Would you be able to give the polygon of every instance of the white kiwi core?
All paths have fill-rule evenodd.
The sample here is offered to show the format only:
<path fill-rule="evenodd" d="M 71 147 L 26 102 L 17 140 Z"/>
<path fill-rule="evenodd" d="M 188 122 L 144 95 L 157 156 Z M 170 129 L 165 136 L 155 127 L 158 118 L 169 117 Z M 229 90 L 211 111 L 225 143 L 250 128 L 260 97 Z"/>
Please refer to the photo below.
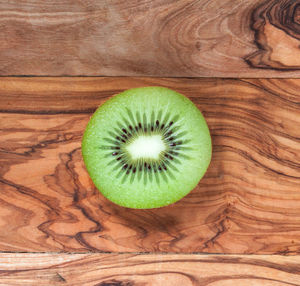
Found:
<path fill-rule="evenodd" d="M 143 136 L 139 136 L 132 141 L 126 148 L 133 160 L 144 159 L 153 159 L 158 160 L 161 153 L 165 151 L 166 150 L 166 146 L 161 135 L 153 135 L 149 136 L 141 135 Z"/>

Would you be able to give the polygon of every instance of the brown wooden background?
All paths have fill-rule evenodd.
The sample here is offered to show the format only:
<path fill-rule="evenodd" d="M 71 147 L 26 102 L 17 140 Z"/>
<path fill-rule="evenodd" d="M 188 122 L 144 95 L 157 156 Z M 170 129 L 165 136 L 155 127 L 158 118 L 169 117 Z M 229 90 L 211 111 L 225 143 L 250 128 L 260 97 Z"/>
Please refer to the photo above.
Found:
<path fill-rule="evenodd" d="M 39 1 L 14 0 L 0 2 L 0 75 L 52 75 L 119 76 L 208 77 L 299 77 L 300 60 L 299 41 L 300 9 L 298 0 L 197 0 L 132 0 L 128 1 L 106 0 L 99 1 L 95 0 L 51 0 Z"/>
<path fill-rule="evenodd" d="M 300 1 L 283 0 L 257 1 L 194 1 L 67 1 L 22 1 L 0 1 L 0 165 L 0 285 L 96 285 L 100 286 L 163 285 L 271 285 L 300 285 L 300 78 L 300 5 Z M 96 190 L 86 172 L 81 155 L 81 140 L 84 129 L 93 111 L 110 96 L 128 88 L 152 85 L 166 86 L 185 94 L 196 104 L 206 117 L 213 138 L 213 158 L 207 173 L 196 189 L 178 203 L 165 208 L 149 210 L 132 210 L 119 207 L 109 202 Z"/>

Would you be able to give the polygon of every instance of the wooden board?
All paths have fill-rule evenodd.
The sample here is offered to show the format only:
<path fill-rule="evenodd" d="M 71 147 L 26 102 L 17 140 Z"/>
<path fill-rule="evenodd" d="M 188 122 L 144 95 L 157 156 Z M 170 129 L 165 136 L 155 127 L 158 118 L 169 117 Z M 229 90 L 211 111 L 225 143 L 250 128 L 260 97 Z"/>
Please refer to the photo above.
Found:
<path fill-rule="evenodd" d="M 165 255 L 125 254 L 2 254 L 0 258 L 0 285 L 54 285 L 117 286 L 154 285 L 175 286 L 180 285 L 189 286 L 230 286 L 234 285 L 245 286 L 300 286 L 300 257 L 268 256 L 251 256 L 199 255 L 182 255 L 169 254 Z"/>
<path fill-rule="evenodd" d="M 300 18 L 299 1 L 289 0 L 226 0 L 222 1 L 218 0 L 186 0 L 176 1 L 164 0 L 98 1 L 94 0 L 84 1 L 58 0 L 35 1 L 13 0 L 8 2 L 3 0 L 0 6 L 0 23 L 1 27 L 0 42 L 0 75 L 105 75 L 110 76 L 135 75 L 186 77 L 300 77 L 300 32 L 299 28 Z"/>
<path fill-rule="evenodd" d="M 300 116 L 299 79 L 289 80 L 271 79 L 267 80 L 123 78 L 0 78 L 0 85 L 0 228 L 0 251 L 74 251 L 79 252 L 94 251 L 117 252 L 183 252 L 281 254 L 300 254 Z M 213 142 L 213 158 L 207 174 L 194 191 L 177 203 L 165 208 L 149 210 L 132 210 L 116 206 L 105 199 L 94 187 L 85 170 L 81 155 L 81 137 L 92 112 L 110 96 L 124 89 L 150 85 L 158 85 L 172 88 L 188 96 L 203 112 L 211 131 Z"/>

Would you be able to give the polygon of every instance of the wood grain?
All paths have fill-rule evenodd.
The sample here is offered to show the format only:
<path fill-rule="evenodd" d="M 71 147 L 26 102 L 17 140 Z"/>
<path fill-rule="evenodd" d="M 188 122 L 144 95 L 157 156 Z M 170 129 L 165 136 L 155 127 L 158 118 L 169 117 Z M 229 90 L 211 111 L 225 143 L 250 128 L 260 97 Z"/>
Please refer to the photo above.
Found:
<path fill-rule="evenodd" d="M 0 251 L 69 251 L 84 252 L 88 251 L 121 252 L 184 252 L 280 254 L 300 254 L 300 114 L 299 79 L 271 79 L 267 80 L 128 78 L 0 78 L 0 185 Z M 81 137 L 92 112 L 110 96 L 124 89 L 151 85 L 158 85 L 172 88 L 188 96 L 202 111 L 208 122 L 213 140 L 213 158 L 207 174 L 194 191 L 177 203 L 165 208 L 149 210 L 135 210 L 119 207 L 106 200 L 95 188 L 88 176 L 81 157 Z"/>
<path fill-rule="evenodd" d="M 288 0 L 272 1 L 267 1 L 261 5 L 253 12 L 252 23 L 252 27 L 256 32 L 255 37 L 259 50 L 245 58 L 252 66 L 263 68 L 272 68 L 284 70 L 300 70 L 300 50 L 299 46 L 300 42 L 300 1 Z"/>
<path fill-rule="evenodd" d="M 124 254 L 1 254 L 0 259 L 0 285 L 46 285 L 125 286 L 137 286 L 156 285 L 173 286 L 182 285 L 187 286 L 191 285 L 204 286 L 249 286 L 300 286 L 300 257 L 269 256 L 203 255 L 182 255 L 170 254 L 166 255 Z"/>
<path fill-rule="evenodd" d="M 210 0 L 183 0 L 179 1 L 165 0 L 98 1 L 94 0 L 85 1 L 57 0 L 35 1 L 14 0 L 0 2 L 0 24 L 1 28 L 0 39 L 0 75 L 85 75 L 128 76 L 217 77 L 300 77 L 299 50 L 299 1 L 291 0 L 272 1 L 258 0 Z"/>

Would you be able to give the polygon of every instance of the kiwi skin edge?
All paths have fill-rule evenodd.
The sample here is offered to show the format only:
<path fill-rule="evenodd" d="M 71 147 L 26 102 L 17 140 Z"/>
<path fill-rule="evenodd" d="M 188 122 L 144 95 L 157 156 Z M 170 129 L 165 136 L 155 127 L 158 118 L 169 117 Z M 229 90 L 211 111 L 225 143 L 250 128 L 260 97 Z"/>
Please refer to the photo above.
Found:
<path fill-rule="evenodd" d="M 197 107 L 186 97 L 170 89 L 161 87 L 144 87 L 131 89 L 109 97 L 93 114 L 85 130 L 82 142 L 82 152 L 85 165 L 90 176 L 95 185 L 106 198 L 120 206 L 138 209 L 147 209 L 163 207 L 175 203 L 195 188 L 205 173 L 211 161 L 212 149 L 211 136 L 206 121 Z M 129 165 L 124 169 L 128 173 L 126 178 L 125 171 L 118 178 L 112 171 L 116 164 L 117 171 L 127 164 L 119 165 L 111 150 L 101 150 L 99 146 L 108 147 L 104 144 L 103 137 L 110 142 L 110 148 L 115 145 L 111 142 L 122 135 L 120 125 L 129 132 L 128 124 L 138 123 L 135 115 L 130 117 L 125 111 L 125 106 L 140 113 L 139 117 L 141 121 L 144 115 L 145 122 L 141 122 L 148 128 L 156 127 L 155 123 L 157 118 L 161 120 L 168 119 L 165 125 L 171 124 L 172 119 L 179 117 L 172 127 L 175 134 L 182 137 L 173 138 L 173 144 L 182 141 L 181 148 L 175 144 L 174 149 L 169 146 L 168 152 L 180 153 L 175 156 L 171 154 L 164 153 L 164 160 L 169 164 L 165 173 L 159 172 L 158 165 L 156 169 L 143 170 L 143 175 L 138 179 L 138 172 L 133 173 L 134 165 Z M 161 129 L 166 133 L 172 131 L 165 126 Z M 106 133 L 113 129 L 115 137 Z M 128 143 L 123 137 L 126 143 L 120 141 L 122 148 Z M 130 118 L 134 118 L 134 122 L 130 123 Z M 159 122 L 161 128 L 164 123 Z M 173 162 L 180 161 L 178 165 Z M 172 156 L 173 160 L 167 157 Z M 118 121 L 119 126 L 115 125 Z M 140 134 L 132 134 L 136 136 Z"/>

